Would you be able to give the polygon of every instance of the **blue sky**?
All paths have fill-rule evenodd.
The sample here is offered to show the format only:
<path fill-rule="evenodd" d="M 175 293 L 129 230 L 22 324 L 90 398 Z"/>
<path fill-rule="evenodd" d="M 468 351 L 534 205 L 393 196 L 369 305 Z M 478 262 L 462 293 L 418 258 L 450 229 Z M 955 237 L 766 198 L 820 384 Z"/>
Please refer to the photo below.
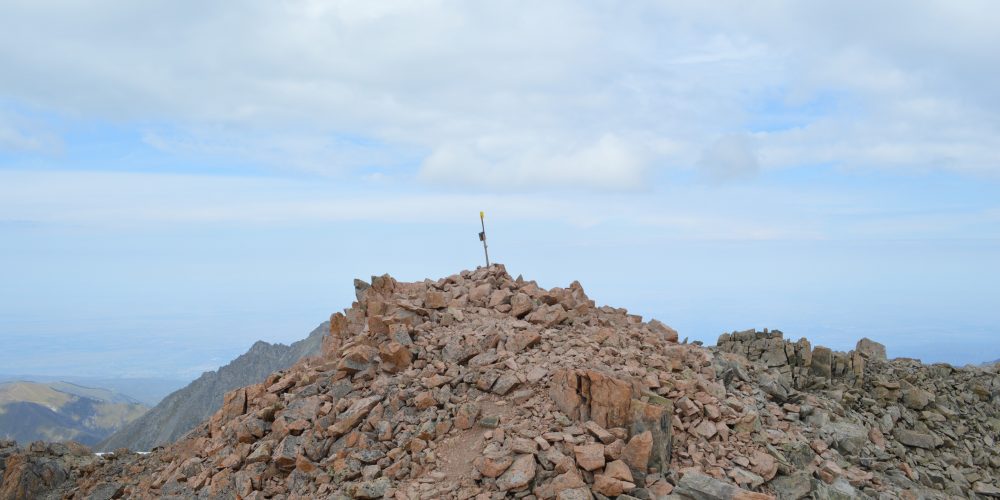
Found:
<path fill-rule="evenodd" d="M 960 364 L 1000 358 L 1000 56 L 1000 9 L 989 2 L 860 3 L 728 2 L 511 2 L 484 4 L 417 0 L 400 2 L 247 2 L 239 6 L 200 2 L 7 2 L 0 18 L 0 324 L 7 373 L 190 378 L 243 352 L 257 339 L 291 343 L 332 313 L 350 305 L 353 278 L 388 272 L 401 279 L 438 278 L 480 264 L 477 213 L 486 210 L 493 258 L 548 287 L 580 280 L 594 299 L 666 321 L 686 336 L 711 343 L 723 331 L 766 326 L 843 350 L 864 335 L 886 343 L 890 354 Z"/>

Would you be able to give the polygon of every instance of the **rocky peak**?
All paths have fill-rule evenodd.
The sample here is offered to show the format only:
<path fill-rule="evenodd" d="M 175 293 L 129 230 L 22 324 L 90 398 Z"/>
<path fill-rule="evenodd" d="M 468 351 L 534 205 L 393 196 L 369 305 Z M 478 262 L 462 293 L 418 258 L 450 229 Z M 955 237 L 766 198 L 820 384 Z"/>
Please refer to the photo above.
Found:
<path fill-rule="evenodd" d="M 88 472 L 72 473 L 60 493 L 73 499 L 112 489 L 126 497 L 293 498 L 495 498 L 582 499 L 603 498 L 759 499 L 772 498 L 938 498 L 994 494 L 999 464 L 991 446 L 997 434 L 997 371 L 965 372 L 881 358 L 869 342 L 846 354 L 810 347 L 807 340 L 791 343 L 773 331 L 729 334 L 714 348 L 677 343 L 677 332 L 658 321 L 648 321 L 623 309 L 596 305 L 578 283 L 547 290 L 521 278 L 512 279 L 501 264 L 431 280 L 404 284 L 386 275 L 355 283 L 357 302 L 332 316 L 321 357 L 304 360 L 255 384 L 226 393 L 222 408 L 179 442 L 146 456 L 116 454 Z"/>

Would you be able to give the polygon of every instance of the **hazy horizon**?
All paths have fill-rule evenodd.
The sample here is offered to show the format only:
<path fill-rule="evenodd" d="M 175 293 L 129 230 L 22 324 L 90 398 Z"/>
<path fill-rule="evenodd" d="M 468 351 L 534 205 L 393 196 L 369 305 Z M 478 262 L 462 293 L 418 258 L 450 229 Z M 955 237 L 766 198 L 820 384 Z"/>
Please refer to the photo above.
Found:
<path fill-rule="evenodd" d="M 712 344 L 721 332 L 766 327 L 845 351 L 864 335 L 886 344 L 889 354 L 962 365 L 1000 359 L 1000 85 L 1000 8 L 989 2 L 933 2 L 846 6 L 842 3 L 636 2 L 617 4 L 567 2 L 484 4 L 416 0 L 411 2 L 249 2 L 238 7 L 186 1 L 142 3 L 114 0 L 96 5 L 9 1 L 0 20 L 0 313 L 5 373 L 191 379 L 245 352 L 256 341 L 292 343 L 353 300 L 352 278 L 388 273 L 402 280 L 435 279 L 482 264 L 478 212 L 485 211 L 492 258 L 548 288 L 579 280 L 594 300 L 666 322 L 688 338 Z"/>

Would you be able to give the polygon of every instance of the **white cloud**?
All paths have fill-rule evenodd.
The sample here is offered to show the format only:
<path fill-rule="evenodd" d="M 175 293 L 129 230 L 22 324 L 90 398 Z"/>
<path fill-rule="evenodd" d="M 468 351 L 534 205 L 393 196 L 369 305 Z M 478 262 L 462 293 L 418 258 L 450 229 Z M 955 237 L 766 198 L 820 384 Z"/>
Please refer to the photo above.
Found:
<path fill-rule="evenodd" d="M 745 134 L 730 134 L 719 139 L 705 149 L 698 164 L 701 173 L 708 179 L 715 182 L 724 182 L 749 179 L 757 175 L 759 167 L 756 151 L 751 139 Z"/>
<path fill-rule="evenodd" d="M 551 187 L 630 189 L 648 185 L 658 168 L 695 169 L 705 147 L 723 135 L 753 133 L 761 169 L 793 168 L 822 161 L 849 167 L 938 168 L 995 175 L 1000 127 L 1000 51 L 1000 9 L 991 2 L 890 2 L 856 7 L 836 2 L 712 2 L 631 2 L 627 5 L 562 1 L 491 4 L 434 0 L 376 3 L 360 1 L 246 2 L 239 7 L 191 1 L 134 2 L 111 0 L 95 5 L 18 1 L 6 3 L 0 23 L 0 63 L 5 68 L 0 97 L 58 113 L 115 122 L 170 125 L 147 127 L 149 143 L 186 154 L 220 155 L 268 165 L 337 174 L 361 167 L 404 164 L 419 165 L 424 181 L 512 189 Z M 752 127 L 772 99 L 794 109 L 833 93 L 839 105 L 798 113 L 802 123 L 763 132 Z M 0 127 L 5 143 L 25 143 L 25 138 Z M 361 146 L 342 137 L 358 138 L 376 147 Z"/>
<path fill-rule="evenodd" d="M 486 137 L 469 144 L 445 144 L 434 150 L 421 167 L 420 175 L 422 179 L 435 183 L 459 185 L 479 185 L 497 190 L 531 187 L 583 187 L 605 190 L 632 190 L 641 188 L 648 166 L 642 151 L 611 133 L 589 144 L 565 147 L 565 151 L 558 151 L 559 145 L 532 138 L 502 138 Z M 511 151 L 519 151 L 517 155 L 510 155 Z"/>

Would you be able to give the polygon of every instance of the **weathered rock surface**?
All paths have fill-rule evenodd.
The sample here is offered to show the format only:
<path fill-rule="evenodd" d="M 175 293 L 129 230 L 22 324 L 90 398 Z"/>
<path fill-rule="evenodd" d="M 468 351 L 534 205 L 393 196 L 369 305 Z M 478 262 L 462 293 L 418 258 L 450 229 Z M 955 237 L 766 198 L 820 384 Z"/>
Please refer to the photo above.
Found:
<path fill-rule="evenodd" d="M 89 448 L 74 442 L 60 443 L 35 442 L 23 448 L 18 447 L 14 441 L 0 441 L 0 500 L 47 498 L 58 498 L 60 489 L 83 474 L 87 470 L 101 460 L 91 452 Z"/>
<path fill-rule="evenodd" d="M 786 341 L 780 331 L 748 331 L 721 335 L 718 345 L 719 352 L 737 353 L 753 362 L 755 371 L 765 370 L 757 385 L 776 406 L 760 425 L 773 435 L 779 432 L 787 438 L 797 426 L 808 447 L 786 439 L 775 448 L 791 467 L 779 467 L 779 474 L 770 483 L 780 498 L 824 497 L 835 498 L 877 497 L 944 498 L 972 498 L 986 494 L 976 491 L 976 484 L 984 491 L 996 486 L 1000 477 L 1000 455 L 993 450 L 1000 432 L 1000 377 L 996 366 L 956 368 L 945 364 L 925 365 L 910 359 L 887 360 L 884 346 L 867 338 L 859 340 L 854 351 L 842 354 L 820 346 L 812 348 L 807 340 Z M 748 371 L 738 362 L 729 365 L 732 383 L 740 383 Z M 814 476 L 807 490 L 809 474 Z"/>

